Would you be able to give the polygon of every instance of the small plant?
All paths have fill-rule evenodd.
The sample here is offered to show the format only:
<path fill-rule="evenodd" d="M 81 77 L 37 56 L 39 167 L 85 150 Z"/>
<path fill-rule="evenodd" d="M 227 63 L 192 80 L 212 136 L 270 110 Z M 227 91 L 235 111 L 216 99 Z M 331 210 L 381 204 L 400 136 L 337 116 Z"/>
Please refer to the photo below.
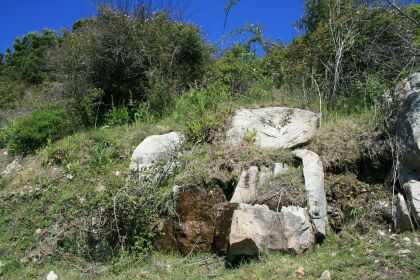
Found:
<path fill-rule="evenodd" d="M 105 114 L 105 121 L 107 125 L 114 126 L 123 125 L 128 123 L 130 119 L 128 109 L 125 107 L 114 107 L 106 113 Z"/>
<path fill-rule="evenodd" d="M 4 128 L 0 129 L 0 148 L 5 148 L 9 140 L 10 136 L 10 132 L 12 125 L 10 122 L 9 125 L 5 126 Z"/>
<path fill-rule="evenodd" d="M 145 123 L 153 123 L 156 121 L 156 117 L 152 112 L 151 108 L 150 107 L 150 103 L 141 103 L 137 108 L 134 114 L 134 120 L 136 124 Z"/>
<path fill-rule="evenodd" d="M 243 138 L 243 140 L 249 143 L 254 143 L 256 140 L 257 133 L 255 129 L 254 129 L 250 131 L 247 131 Z"/>
<path fill-rule="evenodd" d="M 186 125 L 187 127 L 187 136 L 190 140 L 191 141 L 198 144 L 201 143 L 211 142 L 213 138 L 213 132 L 217 129 L 218 125 L 218 123 L 216 119 L 211 116 L 209 116 L 201 119 L 197 119 L 189 121 Z"/>
<path fill-rule="evenodd" d="M 9 124 L 9 125 L 6 129 L 7 150 L 13 154 L 28 154 L 45 145 L 50 141 L 55 141 L 74 131 L 78 122 L 77 122 L 73 116 L 63 108 L 51 107 L 46 107 L 36 111 L 28 116 Z"/>

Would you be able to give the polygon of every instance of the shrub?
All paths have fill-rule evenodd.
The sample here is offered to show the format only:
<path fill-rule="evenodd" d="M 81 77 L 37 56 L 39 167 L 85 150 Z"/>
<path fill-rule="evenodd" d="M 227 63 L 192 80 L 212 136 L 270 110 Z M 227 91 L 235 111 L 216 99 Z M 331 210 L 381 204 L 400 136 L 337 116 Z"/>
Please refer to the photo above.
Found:
<path fill-rule="evenodd" d="M 8 151 L 13 154 L 26 154 L 34 152 L 37 149 L 48 143 L 48 141 L 54 141 L 74 131 L 77 122 L 73 116 L 63 108 L 51 107 L 46 107 L 36 111 L 28 116 L 10 123 L 7 129 L 6 139 Z"/>
<path fill-rule="evenodd" d="M 203 89 L 196 89 L 192 90 L 177 100 L 174 110 L 171 117 L 176 124 L 182 126 L 186 133 L 188 139 L 194 143 L 203 143 L 212 141 L 215 135 L 215 132 L 221 128 L 228 119 L 228 115 L 230 111 L 231 98 L 223 87 L 219 87 L 214 85 L 211 85 Z"/>
<path fill-rule="evenodd" d="M 91 110 L 96 111 L 98 102 L 105 105 L 123 106 L 129 103 L 148 102 L 152 110 L 159 115 L 166 113 L 172 108 L 174 97 L 194 83 L 199 83 L 204 74 L 211 54 L 211 48 L 200 38 L 200 29 L 193 25 L 174 21 L 168 13 L 162 12 L 148 13 L 146 7 L 135 8 L 132 14 L 127 15 L 127 11 L 122 11 L 106 6 L 100 6 L 98 18 L 78 24 L 73 32 L 65 31 L 61 39 L 60 46 L 53 51 L 49 57 L 50 63 L 61 86 L 60 93 L 69 103 L 73 107 L 85 115 L 91 115 Z M 97 96 L 88 100 L 84 97 L 95 88 L 100 88 L 102 92 L 101 96 Z M 92 119 L 86 120 L 92 125 Z M 100 111 L 100 117 L 105 113 Z M 90 106 L 86 106 L 86 100 Z"/>
<path fill-rule="evenodd" d="M 10 136 L 11 127 L 11 123 L 8 123 L 10 124 L 4 127 L 5 128 L 0 129 L 0 148 L 5 148 L 9 140 Z"/>
<path fill-rule="evenodd" d="M 128 123 L 130 119 L 128 109 L 125 107 L 114 107 L 106 113 L 105 114 L 105 122 L 109 125 L 114 126 L 128 124 Z"/>
<path fill-rule="evenodd" d="M 2 100 L 0 103 L 0 109 L 14 109 L 18 105 L 25 93 L 25 86 L 26 85 L 21 82 L 2 76 L 0 76 L 0 95 Z"/>
<path fill-rule="evenodd" d="M 71 228 L 65 235 L 60 236 L 59 248 L 90 260 L 101 261 L 108 261 L 122 253 L 126 252 L 136 255 L 141 255 L 146 253 L 152 249 L 152 243 L 153 235 L 149 227 L 150 223 L 157 217 L 157 213 L 152 210 L 158 205 L 160 205 L 160 201 L 157 201 L 157 196 L 153 188 L 145 186 L 140 189 L 128 186 L 124 186 L 124 184 L 116 178 L 110 179 L 107 180 L 107 189 L 103 192 L 95 193 L 85 202 L 71 207 L 71 211 L 66 211 L 60 219 L 65 219 L 77 220 L 77 224 Z"/>
<path fill-rule="evenodd" d="M 144 103 L 140 103 L 136 109 L 135 108 L 134 116 L 134 120 L 136 124 L 145 123 L 153 123 L 158 119 L 151 108 L 150 103 L 146 102 Z"/>

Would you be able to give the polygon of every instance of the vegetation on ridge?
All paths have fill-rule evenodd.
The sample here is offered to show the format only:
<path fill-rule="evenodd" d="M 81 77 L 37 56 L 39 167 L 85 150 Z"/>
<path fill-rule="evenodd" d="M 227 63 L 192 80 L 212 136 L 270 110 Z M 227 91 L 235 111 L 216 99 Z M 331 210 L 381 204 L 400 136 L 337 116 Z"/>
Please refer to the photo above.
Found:
<path fill-rule="evenodd" d="M 394 279 L 401 276 L 414 280 L 420 267 L 420 253 L 414 242 L 416 233 L 406 234 L 413 243 L 406 245 L 401 237 L 377 236 L 377 230 L 388 230 L 391 212 L 389 191 L 385 185 L 385 174 L 392 160 L 388 152 L 392 118 L 397 99 L 386 105 L 381 95 L 388 90 L 393 95 L 396 82 L 419 69 L 420 33 L 414 22 L 380 1 L 343 1 L 305 0 L 304 15 L 297 25 L 303 33 L 287 45 L 265 40 L 262 27 L 249 25 L 234 32 L 242 38 L 222 50 L 204 41 L 197 26 L 176 20 L 168 10 L 154 11 L 145 5 L 126 11 L 107 5 L 99 7 L 97 16 L 77 21 L 71 30 L 66 30 L 59 35 L 50 30 L 28 34 L 15 41 L 14 50 L 9 50 L 0 62 L 0 171 L 15 161 L 20 165 L 9 174 L 0 174 L 0 261 L 0 271 L 8 280 L 23 275 L 27 278 L 44 277 L 50 268 L 69 278 L 94 277 L 101 279 L 121 278 L 168 279 L 220 277 L 249 279 L 251 274 L 258 278 L 297 278 L 295 271 L 300 264 L 305 267 L 309 279 L 319 277 L 323 270 L 330 269 L 337 278 L 372 278 Z M 208 187 L 216 180 L 228 189 L 236 184 L 240 170 L 251 165 L 266 165 L 279 160 L 295 164 L 289 151 L 264 151 L 252 146 L 252 132 L 238 149 L 221 144 L 233 110 L 242 107 L 258 107 L 266 105 L 298 107 L 322 113 L 321 128 L 309 147 L 321 156 L 326 169 L 326 189 L 329 203 L 336 211 L 330 221 L 335 233 L 321 245 L 299 258 L 280 254 L 242 265 L 236 270 L 225 270 L 223 261 L 209 254 L 181 259 L 178 255 L 153 252 L 155 229 L 161 218 L 174 213 L 170 191 L 175 183 L 195 182 Z M 155 186 L 139 186 L 129 180 L 127 171 L 132 150 L 147 136 L 172 131 L 182 131 L 187 138 L 179 169 L 171 177 Z M 404 13 L 420 22 L 419 4 L 402 6 Z M 401 249 L 410 249 L 404 257 L 394 253 Z M 300 183 L 302 179 L 291 173 L 291 181 Z M 262 44 L 264 56 L 257 55 L 258 44 Z M 378 201 L 389 205 L 378 208 Z"/>

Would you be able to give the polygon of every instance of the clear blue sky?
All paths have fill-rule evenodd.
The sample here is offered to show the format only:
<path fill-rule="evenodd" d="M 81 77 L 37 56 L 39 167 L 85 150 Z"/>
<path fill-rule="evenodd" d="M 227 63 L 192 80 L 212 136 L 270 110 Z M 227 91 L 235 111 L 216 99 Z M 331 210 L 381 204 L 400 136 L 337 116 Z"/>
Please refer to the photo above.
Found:
<path fill-rule="evenodd" d="M 95 15 L 96 0 L 0 0 L 0 52 L 4 52 L 7 47 L 12 47 L 14 38 L 21 36 L 31 31 L 40 31 L 44 28 L 53 29 L 58 31 L 63 27 L 71 28 L 72 24 L 78 19 Z M 238 4 L 233 8 L 229 16 L 227 32 L 242 26 L 246 23 L 262 23 L 265 38 L 280 39 L 287 43 L 297 34 L 291 24 L 300 18 L 302 11 L 301 0 L 239 0 Z M 179 0 L 186 11 L 189 20 L 202 27 L 205 34 L 205 38 L 212 42 L 219 40 L 223 30 L 224 8 L 227 0 Z"/>

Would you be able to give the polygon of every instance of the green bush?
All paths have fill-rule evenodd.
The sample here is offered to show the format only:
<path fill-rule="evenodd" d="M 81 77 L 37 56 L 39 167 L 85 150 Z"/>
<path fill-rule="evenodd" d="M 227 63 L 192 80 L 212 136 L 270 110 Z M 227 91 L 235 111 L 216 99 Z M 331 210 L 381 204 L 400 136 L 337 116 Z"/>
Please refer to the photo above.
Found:
<path fill-rule="evenodd" d="M 156 113 L 152 110 L 149 102 L 144 102 L 146 103 L 140 103 L 134 112 L 134 121 L 136 124 L 147 123 L 153 123 L 157 120 L 157 116 L 153 113 Z"/>
<path fill-rule="evenodd" d="M 130 118 L 128 109 L 125 107 L 115 107 L 105 113 L 105 121 L 108 125 L 113 126 L 128 124 Z"/>
<path fill-rule="evenodd" d="M 0 75 L 0 95 L 2 100 L 0 103 L 0 109 L 14 109 L 18 105 L 25 93 L 25 84 L 19 81 L 8 78 Z"/>
<path fill-rule="evenodd" d="M 216 131 L 223 127 L 228 118 L 232 98 L 224 88 L 216 85 L 210 85 L 206 88 L 200 89 L 195 89 L 185 94 L 177 100 L 174 111 L 171 116 L 176 125 L 180 125 L 182 130 L 184 129 L 188 139 L 194 143 L 201 143 L 210 142 L 214 137 Z"/>
<path fill-rule="evenodd" d="M 200 36 L 200 29 L 194 25 L 174 21 L 169 13 L 163 12 L 148 13 L 146 7 L 133 8 L 132 13 L 115 9 L 109 6 L 100 6 L 97 18 L 77 24 L 77 28 L 73 32 L 65 31 L 60 39 L 60 47 L 54 49 L 49 57 L 50 63 L 61 86 L 60 92 L 73 108 L 83 115 L 96 115 L 98 108 L 100 119 L 104 113 L 103 109 L 110 105 L 121 106 L 146 102 L 150 105 L 153 112 L 160 116 L 168 113 L 173 106 L 174 98 L 191 85 L 200 82 L 205 72 L 211 56 L 211 49 Z M 88 99 L 84 98 L 95 88 L 101 88 L 101 94 Z M 88 124 L 93 124 L 92 118 L 84 118 Z M 100 108 L 98 104 L 106 105 Z"/>
<path fill-rule="evenodd" d="M 7 143 L 7 150 L 13 154 L 29 154 L 48 143 L 48 141 L 54 141 L 74 131 L 78 122 L 75 119 L 72 115 L 63 108 L 51 107 L 46 107 L 36 111 L 30 115 L 10 123 L 6 129 L 7 133 L 3 141 Z"/>
<path fill-rule="evenodd" d="M 13 123 L 11 122 L 9 122 L 8 125 L 7 125 L 1 129 L 0 130 L 0 148 L 6 148 L 7 144 L 9 141 L 10 136 L 11 128 L 13 125 Z"/>

